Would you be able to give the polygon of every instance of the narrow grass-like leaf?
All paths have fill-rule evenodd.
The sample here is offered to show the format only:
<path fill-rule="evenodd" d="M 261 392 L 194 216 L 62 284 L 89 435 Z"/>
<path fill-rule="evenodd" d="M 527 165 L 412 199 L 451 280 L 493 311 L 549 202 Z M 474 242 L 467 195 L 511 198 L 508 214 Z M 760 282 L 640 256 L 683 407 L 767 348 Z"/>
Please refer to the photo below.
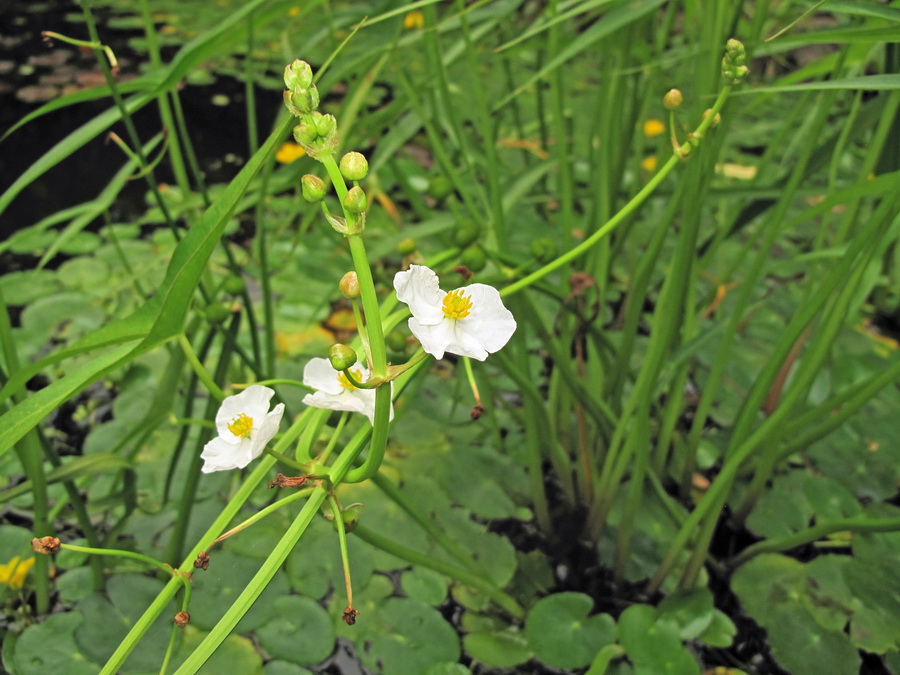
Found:
<path fill-rule="evenodd" d="M 762 87 L 741 91 L 736 95 L 749 95 L 761 93 L 777 93 L 799 91 L 842 90 L 885 91 L 900 90 L 900 74 L 883 74 L 876 75 L 815 82 L 771 87 Z"/>

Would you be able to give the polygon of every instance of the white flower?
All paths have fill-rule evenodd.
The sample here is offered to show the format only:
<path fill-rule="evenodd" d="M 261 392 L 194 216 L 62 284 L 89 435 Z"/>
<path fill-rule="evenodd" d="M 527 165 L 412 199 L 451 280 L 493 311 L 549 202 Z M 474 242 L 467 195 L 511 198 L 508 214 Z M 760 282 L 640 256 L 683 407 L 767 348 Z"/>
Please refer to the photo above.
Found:
<path fill-rule="evenodd" d="M 269 402 L 275 392 L 271 389 L 260 385 L 252 385 L 237 395 L 226 398 L 222 403 L 216 416 L 216 425 L 219 435 L 207 443 L 201 454 L 204 463 L 202 473 L 243 468 L 260 455 L 266 445 L 277 432 L 284 410 L 284 403 L 279 404 L 269 413 Z"/>
<path fill-rule="evenodd" d="M 503 304 L 498 291 L 489 285 L 475 283 L 446 293 L 440 290 L 438 278 L 434 271 L 425 266 L 411 265 L 408 271 L 398 272 L 393 279 L 398 299 L 409 306 L 412 316 L 408 322 L 410 330 L 421 343 L 424 351 L 440 359 L 447 352 L 484 361 L 488 355 L 501 349 L 515 332 L 517 324 L 511 313 Z"/>
<path fill-rule="evenodd" d="M 352 385 L 343 373 L 335 370 L 327 358 L 313 358 L 304 366 L 303 383 L 317 390 L 314 394 L 306 394 L 302 402 L 313 407 L 342 411 L 359 412 L 363 414 L 374 424 L 374 418 L 376 389 L 360 389 Z M 365 382 L 369 376 L 368 370 L 357 361 L 349 370 L 357 382 Z M 393 406 L 391 406 L 389 419 L 393 420 Z"/>

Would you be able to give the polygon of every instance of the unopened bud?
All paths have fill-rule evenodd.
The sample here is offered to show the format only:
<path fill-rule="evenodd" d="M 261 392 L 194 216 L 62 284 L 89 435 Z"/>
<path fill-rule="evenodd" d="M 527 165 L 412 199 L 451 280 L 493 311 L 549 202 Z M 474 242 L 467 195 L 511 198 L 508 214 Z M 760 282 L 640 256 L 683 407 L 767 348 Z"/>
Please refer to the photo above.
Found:
<path fill-rule="evenodd" d="M 479 237 L 481 233 L 481 226 L 479 222 L 471 218 L 465 218 L 460 220 L 456 223 L 456 227 L 454 231 L 454 241 L 457 246 L 464 247 L 468 246 L 476 241 Z"/>
<path fill-rule="evenodd" d="M 329 114 L 323 115 L 317 112 L 312 114 L 313 119 L 313 123 L 320 137 L 326 137 L 336 129 L 336 118 L 332 115 Z"/>
<path fill-rule="evenodd" d="M 302 145 L 308 145 L 314 143 L 318 138 L 318 132 L 314 126 L 306 124 L 301 124 L 294 127 L 293 131 L 293 135 L 296 141 Z"/>
<path fill-rule="evenodd" d="M 346 532 L 352 532 L 360 521 L 364 506 L 363 504 L 355 503 L 346 507 L 340 511 L 341 518 Z"/>
<path fill-rule="evenodd" d="M 397 330 L 393 330 L 385 336 L 385 342 L 387 347 L 393 352 L 401 352 L 405 350 L 407 345 L 406 338 L 403 333 Z"/>
<path fill-rule="evenodd" d="M 343 201 L 344 208 L 351 213 L 359 214 L 365 212 L 367 208 L 367 198 L 363 189 L 357 186 L 355 186 L 349 190 Z"/>
<path fill-rule="evenodd" d="M 453 186 L 451 181 L 445 175 L 439 175 L 430 179 L 427 189 L 428 195 L 434 199 L 440 201 L 449 196 L 453 191 Z"/>
<path fill-rule="evenodd" d="M 355 365 L 358 359 L 355 351 L 350 346 L 338 343 L 333 345 L 329 349 L 328 358 L 333 368 L 337 371 L 342 371 L 350 368 Z"/>
<path fill-rule="evenodd" d="M 223 304 L 215 303 L 207 306 L 204 310 L 204 314 L 207 321 L 212 324 L 217 324 L 223 322 L 230 316 L 231 312 L 230 308 Z"/>
<path fill-rule="evenodd" d="M 688 142 L 694 147 L 698 147 L 702 138 L 701 134 L 694 132 L 690 132 L 687 136 Z"/>
<path fill-rule="evenodd" d="M 223 284 L 223 289 L 228 293 L 232 295 L 239 295 L 246 289 L 246 285 L 243 279 L 237 275 L 231 275 L 226 278 Z"/>
<path fill-rule="evenodd" d="M 174 617 L 174 623 L 180 628 L 184 628 L 189 623 L 190 619 L 190 614 L 185 611 L 179 611 Z"/>
<path fill-rule="evenodd" d="M 325 185 L 320 177 L 310 174 L 306 174 L 301 179 L 301 192 L 304 199 L 309 202 L 314 203 L 322 200 L 325 195 Z"/>
<path fill-rule="evenodd" d="M 558 253 L 558 248 L 554 240 L 548 237 L 545 237 L 536 239 L 531 242 L 531 252 L 538 262 L 545 264 L 556 258 Z"/>
<path fill-rule="evenodd" d="M 298 117 L 314 110 L 318 107 L 320 101 L 318 92 L 315 86 L 307 88 L 300 88 L 284 91 L 283 96 L 284 102 L 289 111 L 293 115 Z"/>
<path fill-rule="evenodd" d="M 358 277 L 356 271 L 349 271 L 341 279 L 339 285 L 340 290 L 343 296 L 348 299 L 355 299 L 360 297 L 360 287 Z"/>
<path fill-rule="evenodd" d="M 487 260 L 485 252 L 480 246 L 475 245 L 467 248 L 461 253 L 461 262 L 473 272 L 479 272 L 485 268 Z"/>
<path fill-rule="evenodd" d="M 347 181 L 359 181 L 364 179 L 368 172 L 368 164 L 366 159 L 361 153 L 355 152 L 350 152 L 343 155 L 340 161 L 339 167 L 342 175 Z"/>
<path fill-rule="evenodd" d="M 313 77 L 312 69 L 308 63 L 297 58 L 285 68 L 284 75 L 285 86 L 290 90 L 298 88 L 308 88 L 312 85 Z"/>
<path fill-rule="evenodd" d="M 405 238 L 398 243 L 397 248 L 398 252 L 402 255 L 409 255 L 417 250 L 417 244 L 414 238 Z"/>
<path fill-rule="evenodd" d="M 35 538 L 31 540 L 32 548 L 36 553 L 47 554 L 54 554 L 58 552 L 61 544 L 59 538 L 48 536 L 39 538 Z"/>
<path fill-rule="evenodd" d="M 666 109 L 671 110 L 676 110 L 683 104 L 683 96 L 679 89 L 672 89 L 666 93 L 663 99 L 663 104 Z"/>
<path fill-rule="evenodd" d="M 710 126 L 714 127 L 718 126 L 721 121 L 721 115 L 717 112 L 713 118 Z M 709 115 L 712 111 L 710 108 L 704 111 L 702 117 L 705 121 Z"/>

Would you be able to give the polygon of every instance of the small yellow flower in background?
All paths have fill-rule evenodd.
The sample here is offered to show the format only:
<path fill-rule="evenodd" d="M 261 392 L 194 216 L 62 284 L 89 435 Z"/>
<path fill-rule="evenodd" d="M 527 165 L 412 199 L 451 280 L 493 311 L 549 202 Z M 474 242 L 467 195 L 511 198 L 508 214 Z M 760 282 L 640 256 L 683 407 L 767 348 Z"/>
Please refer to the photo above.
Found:
<path fill-rule="evenodd" d="M 656 156 L 648 156 L 642 160 L 640 164 L 641 168 L 649 172 L 653 172 L 656 168 L 658 163 Z"/>
<path fill-rule="evenodd" d="M 25 578 L 28 572 L 34 564 L 35 560 L 33 557 L 20 562 L 20 556 L 14 556 L 6 565 L 0 565 L 0 583 L 4 584 L 12 588 L 22 588 Z"/>
<path fill-rule="evenodd" d="M 294 17 L 298 16 L 300 13 L 300 8 L 301 7 L 297 6 L 296 7 L 292 7 L 288 12 L 288 16 Z"/>
<path fill-rule="evenodd" d="M 403 24 L 404 29 L 422 28 L 425 22 L 423 13 L 418 10 L 413 10 L 406 14 Z"/>
<path fill-rule="evenodd" d="M 648 119 L 643 124 L 643 133 L 645 137 L 650 138 L 663 134 L 666 128 L 664 123 L 657 119 Z"/>
<path fill-rule="evenodd" d="M 279 163 L 286 164 L 292 163 L 306 154 L 301 146 L 293 142 L 286 142 L 281 146 L 276 155 L 276 159 Z"/>

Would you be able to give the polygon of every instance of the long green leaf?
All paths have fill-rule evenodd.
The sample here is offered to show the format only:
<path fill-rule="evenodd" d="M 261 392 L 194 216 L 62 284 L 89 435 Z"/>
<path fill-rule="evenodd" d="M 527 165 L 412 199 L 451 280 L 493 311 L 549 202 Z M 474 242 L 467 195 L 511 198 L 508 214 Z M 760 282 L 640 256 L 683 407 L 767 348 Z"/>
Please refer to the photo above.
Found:
<path fill-rule="evenodd" d="M 135 331 L 145 331 L 139 345 L 124 344 L 83 366 L 33 395 L 0 417 L 0 428 L 4 429 L 0 444 L 0 456 L 4 453 L 55 408 L 106 373 L 146 352 L 180 333 L 195 290 L 205 266 L 227 223 L 256 174 L 284 136 L 293 119 L 286 117 L 261 148 L 253 156 L 217 200 L 200 218 L 176 248 L 161 287 L 153 301 L 128 317 L 98 330 L 67 350 L 68 355 L 91 350 L 102 344 L 119 344 L 135 340 Z M 23 383 L 21 374 L 16 374 L 0 394 L 8 394 Z"/>
<path fill-rule="evenodd" d="M 737 95 L 749 95 L 761 93 L 777 93 L 797 91 L 842 90 L 889 91 L 900 89 L 900 74 L 883 74 L 816 82 L 770 87 L 761 87 L 737 92 Z"/>

